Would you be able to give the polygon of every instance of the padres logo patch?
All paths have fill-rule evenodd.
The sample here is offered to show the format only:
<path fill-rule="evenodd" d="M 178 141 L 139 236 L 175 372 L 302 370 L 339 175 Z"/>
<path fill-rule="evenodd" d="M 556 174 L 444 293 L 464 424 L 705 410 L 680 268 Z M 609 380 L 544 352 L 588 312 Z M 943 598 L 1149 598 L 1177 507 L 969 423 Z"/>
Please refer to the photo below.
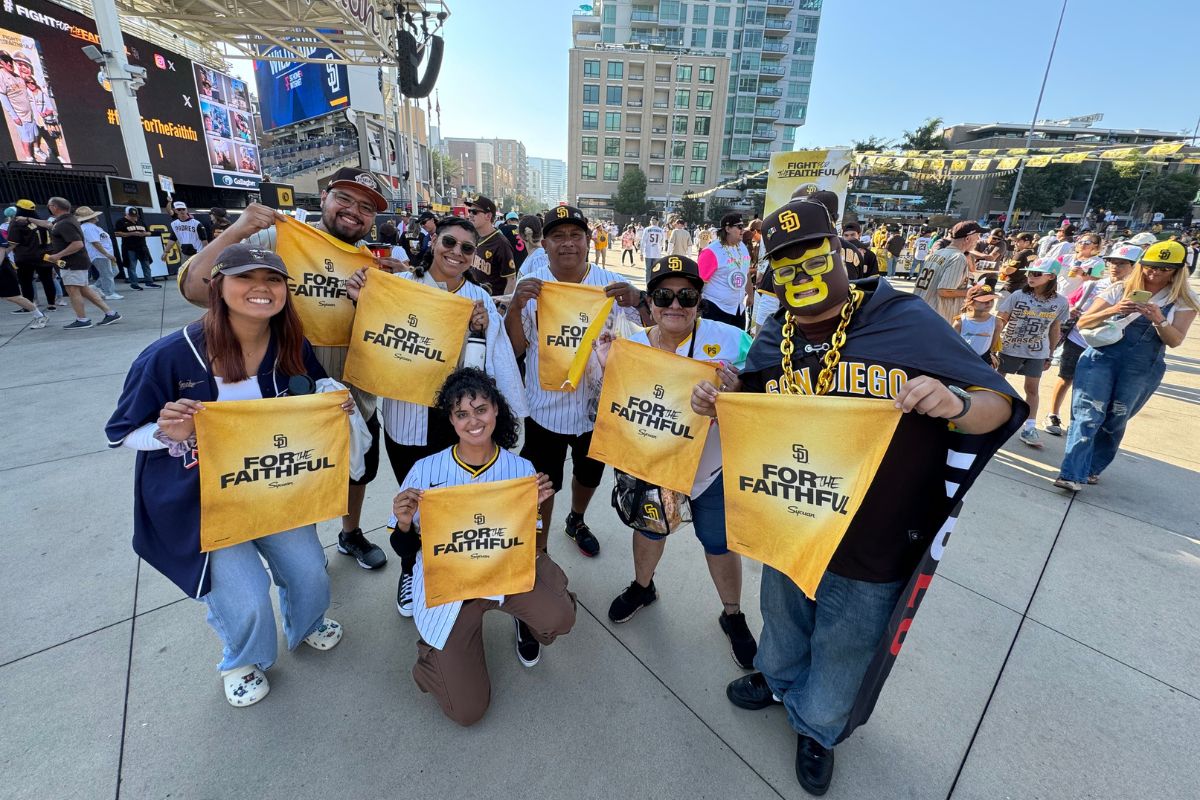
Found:
<path fill-rule="evenodd" d="M 557 216 L 560 219 L 568 217 L 569 213 L 568 209 L 565 207 L 559 206 L 556 212 Z"/>
<path fill-rule="evenodd" d="M 779 219 L 780 227 L 786 232 L 793 232 L 799 230 L 801 226 L 800 220 L 797 214 L 791 210 L 787 210 L 780 215 Z"/>
<path fill-rule="evenodd" d="M 717 356 L 721 350 L 721 346 L 718 344 L 708 344 L 703 346 L 703 350 L 710 358 Z"/>
<path fill-rule="evenodd" d="M 681 271 L 683 267 L 681 259 L 677 256 L 673 256 L 668 259 L 667 264 L 668 269 L 675 271 Z"/>

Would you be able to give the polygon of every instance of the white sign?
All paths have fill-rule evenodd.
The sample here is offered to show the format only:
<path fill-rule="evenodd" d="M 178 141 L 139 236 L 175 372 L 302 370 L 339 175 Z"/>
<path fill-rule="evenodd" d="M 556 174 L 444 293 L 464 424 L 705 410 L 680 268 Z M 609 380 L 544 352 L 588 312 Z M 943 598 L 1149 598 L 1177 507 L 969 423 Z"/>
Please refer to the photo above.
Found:
<path fill-rule="evenodd" d="M 174 194 L 174 186 L 173 179 L 164 175 L 159 175 L 159 184 L 162 191 L 168 194 Z"/>

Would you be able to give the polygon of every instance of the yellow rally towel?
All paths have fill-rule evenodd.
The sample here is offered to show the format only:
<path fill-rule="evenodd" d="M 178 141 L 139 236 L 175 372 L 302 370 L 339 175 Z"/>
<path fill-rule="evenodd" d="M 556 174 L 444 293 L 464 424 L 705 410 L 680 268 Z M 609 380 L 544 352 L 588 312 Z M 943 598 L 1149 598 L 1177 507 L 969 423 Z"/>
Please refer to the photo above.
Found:
<path fill-rule="evenodd" d="M 349 471 L 349 422 L 341 406 L 349 397 L 348 390 L 256 400 L 210 402 L 195 418 L 201 489 L 201 552 L 205 552 L 339 516 L 347 511 Z"/>
<path fill-rule="evenodd" d="M 691 411 L 690 400 L 694 386 L 702 381 L 714 379 L 716 364 L 701 362 L 628 340 L 618 340 L 613 343 L 606 366 L 589 456 L 658 486 L 690 494 L 710 426 L 710 419 Z"/>
<path fill-rule="evenodd" d="M 355 309 L 345 290 L 345 281 L 360 268 L 377 266 L 375 259 L 369 250 L 346 243 L 288 216 L 276 215 L 276 251 L 288 268 L 290 277 L 289 286 L 293 302 L 302 321 L 306 338 L 315 346 L 345 346 L 349 344 Z"/>
<path fill-rule="evenodd" d="M 535 576 L 537 512 L 537 478 L 532 477 L 471 484 L 424 491 L 419 504 L 426 605 L 430 607 L 453 601 L 525 593 L 533 588 Z"/>
<path fill-rule="evenodd" d="M 728 548 L 764 563 L 788 575 L 809 598 L 814 598 L 820 580 L 858 509 L 890 443 L 902 413 L 888 400 L 837 397 L 749 394 L 721 394 L 716 404 L 724 446 L 722 455 Z"/>
<path fill-rule="evenodd" d="M 543 283 L 537 302 L 537 324 L 539 340 L 539 379 L 541 388 L 551 391 L 575 391 L 591 352 L 592 345 L 612 310 L 613 299 L 605 296 L 603 288 L 555 281 L 548 281 Z"/>
<path fill-rule="evenodd" d="M 473 308 L 473 302 L 461 296 L 414 281 L 378 273 L 372 275 L 360 294 L 353 324 L 353 331 L 343 377 L 349 384 L 379 396 L 430 406 L 445 379 L 457 366 Z"/>

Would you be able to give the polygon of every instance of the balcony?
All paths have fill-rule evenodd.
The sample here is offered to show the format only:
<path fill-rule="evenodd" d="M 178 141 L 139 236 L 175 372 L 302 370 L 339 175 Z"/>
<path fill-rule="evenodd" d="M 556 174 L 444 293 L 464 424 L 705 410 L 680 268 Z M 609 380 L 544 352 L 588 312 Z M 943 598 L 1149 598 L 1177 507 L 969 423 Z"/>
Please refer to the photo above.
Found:
<path fill-rule="evenodd" d="M 665 160 L 665 153 L 652 153 L 648 156 L 652 160 Z"/>
<path fill-rule="evenodd" d="M 767 6 L 775 8 L 784 8 L 791 9 L 794 5 L 794 0 L 767 0 Z"/>
<path fill-rule="evenodd" d="M 635 159 L 635 160 L 640 158 L 640 152 L 625 152 L 623 156 L 627 159 Z"/>
<path fill-rule="evenodd" d="M 771 35 L 784 35 L 792 29 L 792 20 L 771 18 L 767 18 L 765 22 L 764 33 Z"/>
<path fill-rule="evenodd" d="M 763 58 L 781 58 L 790 52 L 786 43 L 770 41 L 764 41 L 762 48 Z"/>
<path fill-rule="evenodd" d="M 630 133 L 641 133 L 641 126 L 628 126 L 625 128 L 625 132 Z"/>
<path fill-rule="evenodd" d="M 634 108 L 640 108 L 643 106 L 643 102 L 640 100 L 635 100 L 631 99 L 626 101 L 626 106 Z"/>
<path fill-rule="evenodd" d="M 669 102 L 657 102 L 657 101 L 653 103 L 653 108 L 658 109 L 665 109 L 669 108 Z"/>
<path fill-rule="evenodd" d="M 658 16 L 655 12 L 633 11 L 631 14 L 631 21 L 636 22 L 655 22 L 658 20 Z"/>
<path fill-rule="evenodd" d="M 774 141 L 778 135 L 775 130 L 771 129 L 758 128 L 753 130 L 751 137 L 753 140 L 766 141 Z"/>
<path fill-rule="evenodd" d="M 756 93 L 760 96 L 779 97 L 783 97 L 783 91 L 773 86 L 760 85 Z"/>
<path fill-rule="evenodd" d="M 749 158 L 757 160 L 769 160 L 773 154 L 768 150 L 757 149 L 750 151 Z"/>
<path fill-rule="evenodd" d="M 669 75 L 656 75 L 654 79 L 656 83 L 668 83 L 672 80 Z"/>
<path fill-rule="evenodd" d="M 762 119 L 779 119 L 781 115 L 779 111 L 773 108 L 759 107 L 754 110 L 754 117 Z"/>
<path fill-rule="evenodd" d="M 652 134 L 657 135 L 665 135 L 667 132 L 667 128 L 663 127 L 656 127 L 652 129 Z"/>
<path fill-rule="evenodd" d="M 762 64 L 759 69 L 759 74 L 763 76 L 776 76 L 781 77 L 785 75 L 786 71 L 782 66 L 768 65 Z"/>
<path fill-rule="evenodd" d="M 628 76 L 628 80 L 633 81 L 644 81 L 644 74 L 631 74 Z"/>

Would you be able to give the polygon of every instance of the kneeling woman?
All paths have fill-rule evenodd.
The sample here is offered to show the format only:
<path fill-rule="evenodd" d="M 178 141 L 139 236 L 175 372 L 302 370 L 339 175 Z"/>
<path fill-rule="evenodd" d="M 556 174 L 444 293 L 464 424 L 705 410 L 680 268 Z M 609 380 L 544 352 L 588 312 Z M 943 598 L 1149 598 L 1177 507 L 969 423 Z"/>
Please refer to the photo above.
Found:
<path fill-rule="evenodd" d="M 703 362 L 723 361 L 717 377 L 728 391 L 737 385 L 736 370 L 743 366 L 752 338 L 739 327 L 697 316 L 704 283 L 699 265 L 687 257 L 672 256 L 656 262 L 647 285 L 654 325 L 630 338 L 634 341 Z M 707 439 L 690 495 L 693 528 L 704 549 L 708 569 L 724 609 L 717 621 L 729 640 L 734 661 L 745 670 L 751 668 L 758 647 L 740 609 L 742 574 L 740 557 L 727 549 L 720 438 L 715 421 Z M 653 575 L 665 549 L 665 536 L 637 529 L 633 536 L 634 581 L 611 603 L 608 615 L 614 623 L 625 623 L 642 608 L 658 600 Z"/>
<path fill-rule="evenodd" d="M 109 444 L 138 450 L 135 470 L 134 551 L 187 594 L 206 603 L 209 622 L 223 643 L 220 667 L 227 701 L 236 706 L 252 705 L 265 697 L 270 687 L 264 673 L 277 659 L 277 633 L 269 590 L 272 579 L 279 588 L 279 603 L 289 650 L 303 642 L 321 651 L 334 647 L 343 635 L 340 625 L 324 616 L 331 597 L 324 555 L 313 524 L 206 553 L 200 552 L 200 481 L 196 462 L 194 418 L 208 401 L 272 398 L 288 394 L 289 381 L 300 375 L 302 384 L 327 378 L 307 343 L 287 289 L 287 269 L 276 254 L 236 244 L 223 251 L 210 282 L 209 310 L 202 319 L 149 345 L 131 366 L 120 401 L 106 428 Z M 353 414 L 352 400 L 343 407 Z"/>
<path fill-rule="evenodd" d="M 576 617 L 575 595 L 567 590 L 567 577 L 544 551 L 537 555 L 534 589 L 521 594 L 450 602 L 432 607 L 426 605 L 423 559 L 420 552 L 418 503 L 424 491 L 434 486 L 456 486 L 485 483 L 534 476 L 533 464 L 508 450 L 517 444 L 518 422 L 492 378 L 476 368 L 462 368 L 449 375 L 437 398 L 437 408 L 448 417 L 457 438 L 457 444 L 414 463 L 393 503 L 391 544 L 401 558 L 415 554 L 413 601 L 415 622 L 421 636 L 413 677 L 422 691 L 433 694 L 446 716 L 466 727 L 480 720 L 489 705 L 491 688 L 483 649 L 482 624 L 484 613 L 495 608 L 513 616 L 517 631 L 517 655 L 526 668 L 537 664 L 540 647 L 571 631 Z M 549 477 L 537 472 L 539 505 L 554 493 Z"/>

